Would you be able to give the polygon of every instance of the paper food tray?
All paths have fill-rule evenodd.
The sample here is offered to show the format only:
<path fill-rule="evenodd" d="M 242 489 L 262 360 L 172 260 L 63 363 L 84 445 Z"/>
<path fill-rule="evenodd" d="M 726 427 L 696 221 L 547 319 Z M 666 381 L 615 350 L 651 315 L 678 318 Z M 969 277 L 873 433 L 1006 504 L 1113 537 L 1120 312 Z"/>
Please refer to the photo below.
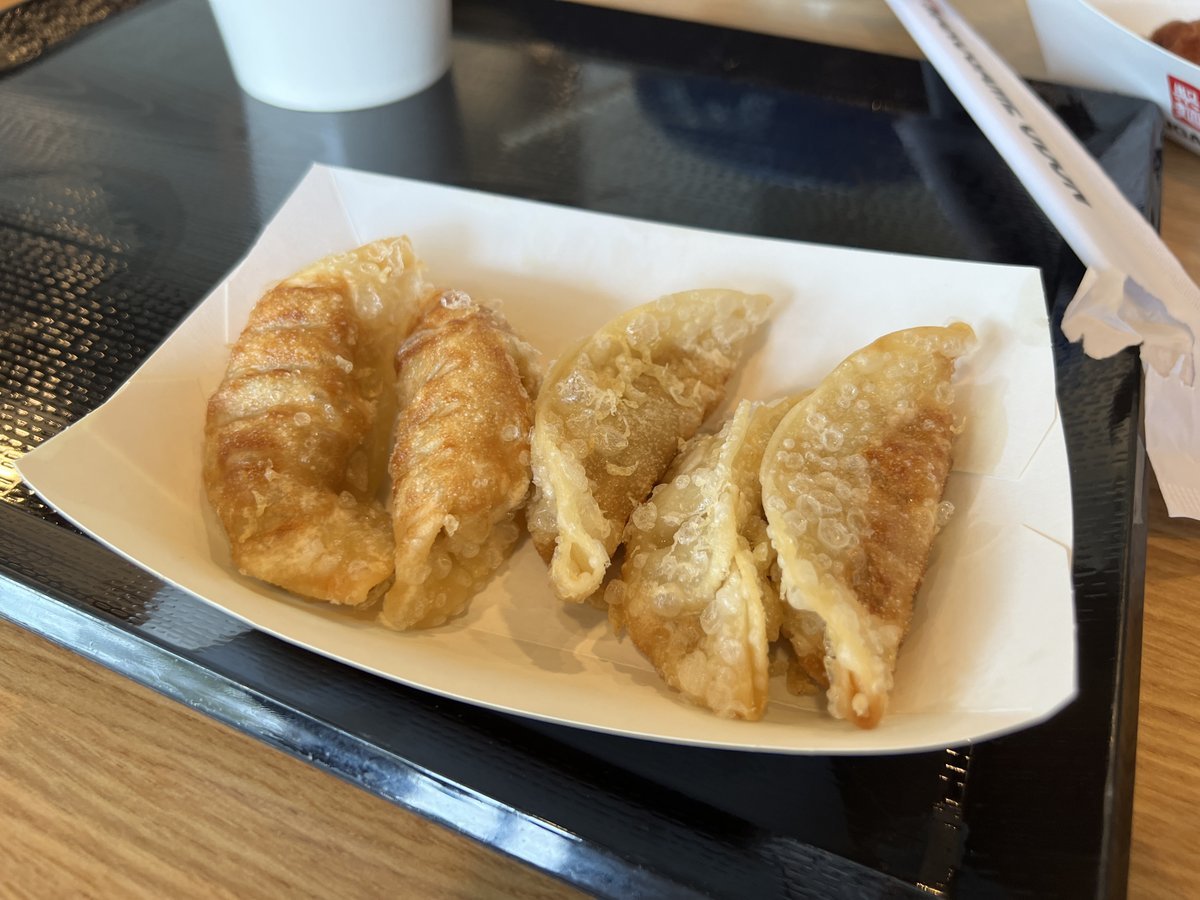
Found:
<path fill-rule="evenodd" d="M 1075 628 L 1071 584 L 1071 497 L 1065 445 L 1058 414 L 1049 329 L 1038 271 L 824 247 L 661 225 L 318 165 L 301 182 L 245 258 L 105 404 L 19 461 L 20 471 L 37 493 L 72 522 L 144 569 L 265 632 L 368 672 L 464 701 L 548 721 L 642 738 L 696 745 L 795 753 L 896 753 L 965 743 L 1039 722 L 1070 701 L 1076 690 Z M 765 719 L 752 723 L 725 720 L 686 704 L 665 686 L 628 640 L 616 638 L 601 611 L 559 603 L 551 593 L 544 566 L 527 538 L 464 615 L 433 631 L 394 633 L 353 612 L 302 600 L 238 574 L 231 565 L 227 542 L 203 495 L 200 475 L 204 405 L 224 373 L 229 347 L 264 288 L 326 254 L 401 232 L 410 236 L 434 282 L 500 300 L 511 325 L 550 359 L 624 309 L 672 292 L 697 287 L 727 287 L 774 296 L 773 316 L 733 382 L 717 421 L 742 398 L 769 399 L 812 386 L 847 354 L 892 330 L 964 319 L 980 336 L 979 349 L 959 366 L 959 396 L 969 421 L 946 492 L 957 511 L 936 542 L 908 638 L 901 650 L 890 709 L 877 729 L 866 731 L 827 715 L 819 698 L 793 698 L 775 678 Z"/>

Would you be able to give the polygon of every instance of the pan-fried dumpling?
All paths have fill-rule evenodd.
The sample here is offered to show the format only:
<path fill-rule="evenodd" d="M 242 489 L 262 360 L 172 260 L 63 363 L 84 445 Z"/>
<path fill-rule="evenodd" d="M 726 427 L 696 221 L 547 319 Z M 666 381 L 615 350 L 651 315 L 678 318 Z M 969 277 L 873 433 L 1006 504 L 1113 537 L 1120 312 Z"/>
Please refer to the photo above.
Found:
<path fill-rule="evenodd" d="M 794 401 L 784 400 L 768 404 L 743 401 L 718 433 L 694 437 L 671 465 L 662 484 L 633 512 L 625 533 L 625 557 L 620 580 L 611 581 L 605 593 L 614 626 L 624 626 L 637 648 L 654 664 L 661 677 L 690 700 L 728 718 L 759 719 L 767 703 L 769 641 L 779 627 L 768 620 L 780 601 L 768 577 L 773 557 L 762 512 L 759 473 L 763 452 L 770 436 Z"/>
<path fill-rule="evenodd" d="M 922 579 L 933 540 L 949 511 L 940 501 L 951 465 L 952 444 L 960 428 L 952 407 L 954 362 L 974 344 L 971 327 L 958 323 L 944 328 L 916 328 L 884 336 L 845 360 L 784 418 L 769 443 L 762 464 L 763 498 L 771 541 L 778 554 L 782 595 L 796 614 L 785 617 L 784 634 L 794 627 L 796 655 L 801 664 L 811 666 L 816 634 L 824 627 L 823 650 L 830 713 L 873 728 L 885 711 L 898 649 L 911 621 L 914 596 Z"/>
<path fill-rule="evenodd" d="M 828 689 L 829 683 L 825 665 L 825 629 L 821 617 L 814 612 L 796 609 L 781 600 L 777 607 L 779 614 L 779 635 L 783 640 L 784 659 L 787 689 L 791 693 L 799 695 L 810 695 L 819 693 Z"/>
<path fill-rule="evenodd" d="M 449 291 L 424 316 L 397 356 L 399 410 L 391 465 L 396 578 L 384 600 L 379 620 L 392 628 L 432 627 L 461 612 L 516 544 L 521 529 L 515 519 L 526 498 L 530 482 L 529 442 L 540 360 L 534 349 L 518 339 L 498 313 L 475 304 L 465 292 Z"/>
<path fill-rule="evenodd" d="M 359 604 L 392 575 L 393 551 L 389 518 L 375 496 L 381 478 L 371 476 L 383 468 L 393 410 L 391 360 L 401 339 L 408 333 L 430 291 L 407 238 L 381 240 L 322 260 L 273 287 L 259 300 L 233 349 L 225 378 L 208 403 L 205 431 L 204 482 L 207 494 L 229 538 L 234 563 L 241 572 L 305 596 L 342 604 Z"/>
<path fill-rule="evenodd" d="M 670 295 L 623 314 L 556 361 L 536 404 L 532 457 L 535 488 L 529 511 L 529 528 L 538 551 L 549 562 L 552 585 L 562 599 L 577 602 L 587 599 L 600 585 L 629 515 L 648 495 L 679 450 L 679 444 L 692 436 L 723 396 L 725 384 L 739 361 L 746 339 L 765 318 L 770 298 L 723 290 L 702 290 Z"/>

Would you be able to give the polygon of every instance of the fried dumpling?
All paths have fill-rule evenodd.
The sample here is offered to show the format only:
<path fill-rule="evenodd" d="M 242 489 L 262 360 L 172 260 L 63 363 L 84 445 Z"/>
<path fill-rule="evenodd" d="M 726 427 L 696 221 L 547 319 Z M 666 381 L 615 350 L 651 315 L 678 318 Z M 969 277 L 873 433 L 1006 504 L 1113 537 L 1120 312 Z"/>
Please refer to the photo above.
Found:
<path fill-rule="evenodd" d="M 922 579 L 933 539 L 949 512 L 941 500 L 951 463 L 952 444 L 960 428 L 954 413 L 952 377 L 956 360 L 974 344 L 972 328 L 959 323 L 943 328 L 916 328 L 887 335 L 848 357 L 781 421 L 766 450 L 762 465 L 762 489 L 770 539 L 778 555 L 782 595 L 791 608 L 784 624 L 785 635 L 793 627 L 797 660 L 811 668 L 816 636 L 823 627 L 823 658 L 831 714 L 873 728 L 886 710 L 898 649 L 911 621 L 914 597 Z"/>
<path fill-rule="evenodd" d="M 825 628 L 820 616 L 810 611 L 795 609 L 781 600 L 777 607 L 779 622 L 778 634 L 783 640 L 784 660 L 787 688 L 790 693 L 800 695 L 810 695 L 819 693 L 828 689 L 829 683 L 825 665 Z"/>
<path fill-rule="evenodd" d="M 620 579 L 612 581 L 605 592 L 613 625 L 625 628 L 636 646 L 654 665 L 662 678 L 691 701 L 728 718 L 759 719 L 767 705 L 769 640 L 779 627 L 768 620 L 779 601 L 768 575 L 773 559 L 761 505 L 759 470 L 766 443 L 794 401 L 784 400 L 768 404 L 743 401 L 718 433 L 694 437 L 682 451 L 650 498 L 633 512 L 625 532 L 625 556 Z"/>
<path fill-rule="evenodd" d="M 585 601 L 599 587 L 630 513 L 647 497 L 677 453 L 681 442 L 691 437 L 723 397 L 724 387 L 740 358 L 745 341 L 766 316 L 770 298 L 724 290 L 703 290 L 670 295 L 621 315 L 558 360 L 549 373 L 535 408 L 535 425 L 531 451 L 535 489 L 529 511 L 529 529 L 539 553 L 549 564 L 552 585 L 562 600 Z"/>
<path fill-rule="evenodd" d="M 230 541 L 234 563 L 241 572 L 304 596 L 342 604 L 360 604 L 392 576 L 394 556 L 389 518 L 375 495 L 382 479 L 371 474 L 382 470 L 393 413 L 391 358 L 430 295 L 421 268 L 406 238 L 381 240 L 349 252 L 327 257 L 273 287 L 258 301 L 232 351 L 227 373 L 206 408 L 204 478 L 206 493 Z"/>
<path fill-rule="evenodd" d="M 380 622 L 397 629 L 437 626 L 463 610 L 515 546 L 521 530 L 515 519 L 526 499 L 530 482 L 529 441 L 541 362 L 536 350 L 518 339 L 498 313 L 474 303 L 466 293 L 451 291 L 442 294 L 397 354 L 399 413 L 390 463 L 396 573 L 379 615 Z"/>

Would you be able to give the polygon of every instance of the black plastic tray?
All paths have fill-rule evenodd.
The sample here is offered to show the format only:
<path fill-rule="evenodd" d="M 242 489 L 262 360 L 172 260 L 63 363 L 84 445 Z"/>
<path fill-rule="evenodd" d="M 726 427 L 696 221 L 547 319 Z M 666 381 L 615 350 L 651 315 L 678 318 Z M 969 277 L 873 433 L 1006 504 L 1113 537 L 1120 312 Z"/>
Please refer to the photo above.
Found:
<path fill-rule="evenodd" d="M 157 581 L 71 529 L 12 478 L 8 462 L 100 404 L 229 269 L 313 159 L 645 218 L 747 233 L 1040 267 L 1056 324 L 1082 273 L 1081 266 L 928 66 L 909 61 L 551 1 L 457 2 L 453 73 L 424 94 L 391 107 L 338 115 L 289 113 L 249 100 L 237 89 L 204 0 L 158 0 L 128 11 L 0 80 L 0 536 L 0 614 L 278 747 L 598 894 L 766 897 L 892 893 L 1123 895 L 1127 869 L 1144 557 L 1140 374 L 1135 354 L 1091 361 L 1054 331 L 1058 389 L 1073 477 L 1080 697 L 1044 726 L 971 747 L 889 758 L 801 758 L 667 746 L 542 724 L 462 705 L 368 676 L 262 635 Z M 1139 101 L 1043 85 L 1037 87 L 1147 216 L 1157 221 L 1161 127 L 1157 111 Z"/>

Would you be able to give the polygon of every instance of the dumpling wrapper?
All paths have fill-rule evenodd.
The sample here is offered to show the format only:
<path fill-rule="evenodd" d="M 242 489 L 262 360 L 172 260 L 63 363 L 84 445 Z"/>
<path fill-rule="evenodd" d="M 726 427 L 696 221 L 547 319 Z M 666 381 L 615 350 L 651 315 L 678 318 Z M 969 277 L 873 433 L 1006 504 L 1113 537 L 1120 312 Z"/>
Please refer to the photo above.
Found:
<path fill-rule="evenodd" d="M 767 704 L 770 641 L 778 631 L 778 623 L 770 621 L 780 601 L 768 574 L 774 559 L 762 511 L 759 471 L 766 444 L 795 399 L 768 403 L 742 401 L 718 433 L 694 437 L 682 451 L 650 498 L 633 512 L 625 532 L 625 557 L 620 580 L 611 581 L 605 593 L 613 626 L 626 629 L 635 645 L 654 665 L 661 677 L 689 700 L 727 718 L 760 719 Z"/>
<path fill-rule="evenodd" d="M 947 327 L 916 328 L 887 335 L 848 357 L 783 419 L 767 447 L 762 464 L 763 499 L 770 538 L 778 556 L 782 597 L 799 616 L 788 616 L 799 629 L 796 651 L 802 661 L 812 652 L 814 634 L 824 627 L 823 652 L 830 713 L 864 727 L 874 727 L 886 710 L 898 650 L 911 621 L 914 600 L 934 538 L 949 512 L 941 500 L 951 463 L 952 444 L 961 427 L 954 414 L 952 377 L 956 360 L 974 344 L 974 333 L 967 324 L 957 323 Z"/>
<path fill-rule="evenodd" d="M 529 440 L 540 373 L 540 355 L 515 336 L 499 313 L 474 303 L 466 293 L 449 291 L 431 308 L 397 354 L 399 413 L 390 463 L 396 574 L 378 617 L 383 624 L 398 629 L 433 627 L 460 613 L 513 549 L 522 531 L 515 518 L 525 502 L 530 484 Z"/>
<path fill-rule="evenodd" d="M 393 551 L 390 522 L 377 496 L 394 410 L 391 359 L 430 296 L 423 270 L 406 238 L 391 238 L 325 258 L 273 287 L 258 301 L 232 351 L 225 378 L 207 404 L 203 485 L 229 539 L 234 563 L 241 572 L 298 594 L 339 604 L 360 604 L 393 575 Z"/>
<path fill-rule="evenodd" d="M 536 404 L 532 456 L 534 491 L 528 514 L 528 526 L 538 551 L 549 564 L 552 584 L 560 599 L 583 602 L 599 588 L 630 513 L 648 496 L 680 448 L 724 397 L 724 387 L 740 359 L 746 340 L 765 319 L 771 298 L 726 290 L 699 290 L 670 295 L 622 314 L 562 357 L 552 367 Z"/>

